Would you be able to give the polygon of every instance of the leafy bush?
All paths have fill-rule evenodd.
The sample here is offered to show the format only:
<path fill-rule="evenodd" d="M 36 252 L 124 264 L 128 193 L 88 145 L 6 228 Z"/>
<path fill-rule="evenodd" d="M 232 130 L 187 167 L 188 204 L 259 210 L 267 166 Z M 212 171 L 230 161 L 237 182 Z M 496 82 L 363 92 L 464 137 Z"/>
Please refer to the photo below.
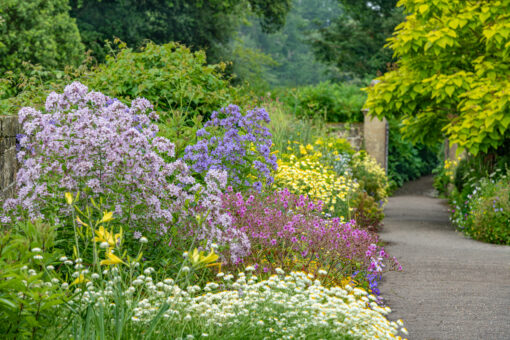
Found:
<path fill-rule="evenodd" d="M 213 111 L 230 103 L 236 103 L 239 99 L 237 90 L 229 85 L 229 81 L 223 73 L 226 64 L 206 65 L 206 54 L 202 51 L 192 52 L 185 46 L 173 42 L 162 45 L 157 45 L 150 43 L 143 47 L 140 52 L 136 52 L 121 43 L 119 52 L 115 55 L 108 56 L 105 64 L 99 66 L 84 80 L 86 84 L 122 101 L 129 102 L 138 97 L 146 98 L 155 105 L 155 109 L 159 112 L 164 123 L 170 113 L 175 110 L 181 110 L 190 116 L 200 115 L 208 119 Z"/>
<path fill-rule="evenodd" d="M 336 83 L 323 82 L 317 85 L 311 86 L 307 86 L 286 90 L 280 95 L 280 100 L 287 105 L 292 112 L 299 117 L 309 118 L 320 117 L 329 122 L 363 122 L 363 115 L 361 110 L 366 98 L 366 96 L 358 86 L 345 83 L 336 84 Z"/>
<path fill-rule="evenodd" d="M 385 170 L 379 165 L 375 159 L 371 157 L 362 150 L 354 155 L 351 162 L 352 174 L 359 184 L 361 190 L 367 193 L 374 198 L 375 201 L 381 202 L 385 202 L 388 195 L 388 178 L 386 177 Z"/>
<path fill-rule="evenodd" d="M 452 215 L 452 221 L 465 233 L 475 239 L 492 243 L 510 245 L 510 230 L 509 226 L 510 216 L 510 171 L 507 174 L 499 179 L 483 178 L 479 181 L 474 190 L 464 198 L 462 195 L 458 195 L 454 202 L 454 207 Z"/>
<path fill-rule="evenodd" d="M 351 204 L 353 208 L 352 216 L 355 221 L 357 226 L 362 229 L 366 229 L 373 232 L 377 231 L 383 219 L 384 219 L 383 206 L 381 201 L 376 202 L 374 198 L 365 192 L 361 192 L 356 194 Z"/>
<path fill-rule="evenodd" d="M 238 189 L 253 188 L 259 192 L 264 187 L 269 186 L 274 182 L 273 173 L 277 169 L 276 156 L 271 153 L 272 140 L 271 134 L 265 125 L 271 121 L 265 109 L 259 108 L 242 113 L 240 108 L 235 105 L 230 105 L 212 113 L 211 120 L 207 121 L 203 128 L 197 131 L 197 144 L 186 146 L 183 159 L 191 163 L 191 167 L 195 172 L 205 175 L 210 169 L 226 171 L 228 175 L 228 184 Z"/>

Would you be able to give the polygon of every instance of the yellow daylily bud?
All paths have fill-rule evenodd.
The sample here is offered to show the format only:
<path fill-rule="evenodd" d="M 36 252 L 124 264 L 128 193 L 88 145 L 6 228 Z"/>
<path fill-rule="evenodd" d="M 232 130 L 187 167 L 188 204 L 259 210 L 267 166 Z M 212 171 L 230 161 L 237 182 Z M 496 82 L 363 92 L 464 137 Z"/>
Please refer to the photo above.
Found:
<path fill-rule="evenodd" d="M 101 265 L 111 265 L 122 264 L 126 264 L 122 260 L 111 252 L 110 252 L 108 253 L 107 254 L 107 259 L 101 261 L 100 264 Z"/>
<path fill-rule="evenodd" d="M 78 223 L 84 226 L 89 227 L 89 225 L 82 221 L 79 217 L 78 215 L 76 219 Z"/>
<path fill-rule="evenodd" d="M 84 274 L 80 274 L 71 284 L 70 286 L 71 286 L 82 283 L 88 282 L 89 280 L 85 278 Z"/>
<path fill-rule="evenodd" d="M 65 198 L 68 205 L 72 205 L 73 201 L 73 196 L 70 192 L 66 192 L 65 194 Z"/>
<path fill-rule="evenodd" d="M 105 211 L 102 218 L 98 223 L 102 223 L 111 221 L 113 218 L 113 212 L 109 212 Z"/>

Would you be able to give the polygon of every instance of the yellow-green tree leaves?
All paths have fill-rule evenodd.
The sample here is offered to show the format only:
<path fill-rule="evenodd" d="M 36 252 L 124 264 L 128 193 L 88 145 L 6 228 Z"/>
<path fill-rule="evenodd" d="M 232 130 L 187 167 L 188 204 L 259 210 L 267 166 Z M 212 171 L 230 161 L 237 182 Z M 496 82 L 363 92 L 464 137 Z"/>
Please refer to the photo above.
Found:
<path fill-rule="evenodd" d="M 510 138 L 510 1 L 496 0 L 468 0 L 462 1 L 440 0 L 400 0 L 399 5 L 404 7 L 407 16 L 405 21 L 396 27 L 393 37 L 389 39 L 388 45 L 399 60 L 396 69 L 379 78 L 380 82 L 367 90 L 369 95 L 365 106 L 375 115 L 401 118 L 404 125 L 404 136 L 414 141 L 434 142 L 446 137 L 471 153 L 488 152 L 501 146 L 505 139 Z"/>

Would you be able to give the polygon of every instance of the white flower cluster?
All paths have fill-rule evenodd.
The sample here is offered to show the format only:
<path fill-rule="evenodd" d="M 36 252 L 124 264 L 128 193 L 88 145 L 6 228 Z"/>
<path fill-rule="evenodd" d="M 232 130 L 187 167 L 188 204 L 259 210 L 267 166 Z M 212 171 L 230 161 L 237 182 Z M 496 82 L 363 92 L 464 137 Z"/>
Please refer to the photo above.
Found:
<path fill-rule="evenodd" d="M 385 316 L 391 310 L 387 307 L 381 307 L 376 302 L 376 297 L 359 288 L 345 287 L 326 288 L 317 280 L 302 272 L 293 272 L 288 275 L 275 275 L 266 280 L 258 282 L 257 277 L 240 273 L 237 280 L 233 281 L 233 275 L 220 276 L 224 282 L 216 283 L 208 283 L 204 288 L 194 285 L 182 290 L 171 278 L 155 284 L 150 276 L 140 275 L 123 294 L 127 304 L 133 307 L 132 322 L 147 324 L 158 314 L 162 306 L 166 306 L 163 316 L 163 323 L 182 325 L 190 322 L 203 325 L 205 329 L 197 329 L 200 333 L 205 330 L 240 327 L 248 323 L 250 327 L 265 328 L 264 333 L 271 334 L 271 338 L 296 339 L 305 338 L 311 331 L 328 334 L 332 337 L 346 335 L 364 338 L 399 339 L 398 332 L 407 333 L 401 322 L 389 322 Z M 105 306 L 110 306 L 113 298 L 112 282 L 106 284 L 106 289 L 92 289 L 93 282 L 88 282 L 86 296 L 82 303 L 99 303 Z M 145 294 L 134 293 L 143 290 Z"/>

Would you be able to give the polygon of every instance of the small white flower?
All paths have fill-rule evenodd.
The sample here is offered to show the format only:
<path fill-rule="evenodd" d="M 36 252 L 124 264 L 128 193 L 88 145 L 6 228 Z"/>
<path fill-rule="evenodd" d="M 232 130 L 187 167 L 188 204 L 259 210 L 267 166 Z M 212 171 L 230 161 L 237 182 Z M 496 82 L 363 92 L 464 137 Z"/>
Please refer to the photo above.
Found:
<path fill-rule="evenodd" d="M 28 269 L 28 274 L 32 276 L 36 275 L 37 274 L 35 270 L 31 269 L 29 271 Z"/>
<path fill-rule="evenodd" d="M 41 255 L 34 255 L 33 258 L 35 260 L 43 260 L 43 256 Z"/>
<path fill-rule="evenodd" d="M 69 260 L 67 260 L 63 262 L 65 263 L 63 264 L 68 265 L 73 265 L 73 262 Z"/>
<path fill-rule="evenodd" d="M 191 340 L 195 339 L 196 338 L 192 335 L 190 334 L 188 335 L 187 335 L 186 339 Z"/>
<path fill-rule="evenodd" d="M 188 314 L 184 317 L 184 321 L 191 321 L 192 318 L 190 314 Z"/>
<path fill-rule="evenodd" d="M 61 256 L 59 260 L 62 262 L 64 262 L 68 260 L 69 259 L 65 256 L 62 256 L 62 258 Z"/>
<path fill-rule="evenodd" d="M 403 327 L 403 328 L 400 329 L 400 330 L 403 334 L 408 335 L 408 333 L 407 329 Z"/>
<path fill-rule="evenodd" d="M 203 337 L 207 337 L 210 335 L 207 333 L 202 333 L 201 336 Z"/>
<path fill-rule="evenodd" d="M 322 269 L 321 268 L 318 272 L 318 274 L 322 275 L 326 275 L 327 273 L 328 272 Z"/>
<path fill-rule="evenodd" d="M 31 251 L 35 253 L 39 253 L 43 251 L 39 248 L 33 248 Z"/>
<path fill-rule="evenodd" d="M 190 270 L 191 269 L 187 266 L 183 266 L 181 270 L 185 273 L 189 272 Z"/>
<path fill-rule="evenodd" d="M 280 275 L 283 275 L 285 273 L 282 269 L 278 267 L 278 268 L 275 269 L 276 273 Z"/>
<path fill-rule="evenodd" d="M 45 268 L 50 271 L 55 269 L 56 268 L 52 265 L 49 265 Z"/>
<path fill-rule="evenodd" d="M 219 246 L 215 243 L 212 243 L 211 246 L 212 249 L 217 249 L 218 247 Z"/>
<path fill-rule="evenodd" d="M 263 320 L 259 320 L 257 323 L 257 325 L 262 326 L 264 326 L 264 321 Z"/>
<path fill-rule="evenodd" d="M 140 243 L 144 244 L 148 243 L 148 239 L 145 237 L 141 237 L 139 240 Z"/>
<path fill-rule="evenodd" d="M 84 261 L 80 258 L 77 258 L 75 261 L 75 263 L 81 263 Z"/>
<path fill-rule="evenodd" d="M 216 276 L 219 278 L 223 277 L 225 274 L 222 272 L 218 273 Z"/>
<path fill-rule="evenodd" d="M 91 276 L 92 279 L 99 279 L 100 275 L 96 273 L 93 273 Z"/>
<path fill-rule="evenodd" d="M 21 267 L 21 270 L 27 270 L 28 268 L 28 266 L 24 265 L 26 266 Z"/>
<path fill-rule="evenodd" d="M 63 283 L 61 286 L 61 288 L 65 290 L 68 289 L 69 285 L 68 283 Z"/>
<path fill-rule="evenodd" d="M 249 266 L 245 268 L 245 271 L 251 272 L 255 270 L 255 267 L 253 266 Z"/>
<path fill-rule="evenodd" d="M 54 279 L 51 279 L 51 282 L 55 284 L 59 283 L 60 281 L 60 280 L 56 278 L 52 278 Z"/>
<path fill-rule="evenodd" d="M 109 247 L 109 243 L 107 242 L 104 242 L 100 243 L 100 248 L 103 249 L 107 249 Z"/>
<path fill-rule="evenodd" d="M 188 252 L 184 252 L 183 255 L 184 258 L 187 258 L 189 254 Z"/>

